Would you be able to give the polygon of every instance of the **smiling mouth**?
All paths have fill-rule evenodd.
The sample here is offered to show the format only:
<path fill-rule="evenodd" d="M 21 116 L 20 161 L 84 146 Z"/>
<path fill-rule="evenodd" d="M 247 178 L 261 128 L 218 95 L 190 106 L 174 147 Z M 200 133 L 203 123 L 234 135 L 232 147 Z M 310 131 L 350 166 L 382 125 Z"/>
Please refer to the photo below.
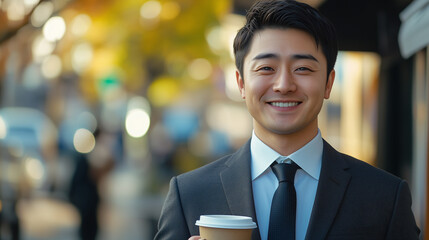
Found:
<path fill-rule="evenodd" d="M 292 107 L 296 106 L 300 104 L 300 102 L 270 102 L 269 104 L 276 107 Z"/>

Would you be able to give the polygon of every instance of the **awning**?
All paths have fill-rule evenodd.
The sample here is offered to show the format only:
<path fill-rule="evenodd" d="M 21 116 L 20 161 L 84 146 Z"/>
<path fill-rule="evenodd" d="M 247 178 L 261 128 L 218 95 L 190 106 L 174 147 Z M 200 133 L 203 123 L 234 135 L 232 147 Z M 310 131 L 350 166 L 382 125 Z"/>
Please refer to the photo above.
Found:
<path fill-rule="evenodd" d="M 398 39 L 401 54 L 405 59 L 413 55 L 418 51 L 424 48 L 429 45 L 429 0 L 414 0 L 409 6 L 400 13 L 400 18 L 402 22 L 400 27 Z"/>

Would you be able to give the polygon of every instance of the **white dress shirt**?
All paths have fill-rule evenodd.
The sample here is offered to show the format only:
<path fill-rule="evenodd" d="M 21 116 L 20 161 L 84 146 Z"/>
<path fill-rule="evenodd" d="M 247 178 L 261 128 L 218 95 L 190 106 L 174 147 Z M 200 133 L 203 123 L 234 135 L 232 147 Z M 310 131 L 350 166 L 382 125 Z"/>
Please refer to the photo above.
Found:
<path fill-rule="evenodd" d="M 282 156 L 261 141 L 253 131 L 251 142 L 251 172 L 253 192 L 256 215 L 259 229 L 262 240 L 266 240 L 268 236 L 269 221 L 271 205 L 273 196 L 278 186 L 278 181 L 270 166 L 279 157 L 287 158 L 293 161 L 301 167 L 296 172 L 294 185 L 296 190 L 297 200 L 296 227 L 296 240 L 304 240 L 307 230 L 315 198 L 321 169 L 323 146 L 323 141 L 319 130 L 317 136 L 300 149 L 288 156 Z"/>

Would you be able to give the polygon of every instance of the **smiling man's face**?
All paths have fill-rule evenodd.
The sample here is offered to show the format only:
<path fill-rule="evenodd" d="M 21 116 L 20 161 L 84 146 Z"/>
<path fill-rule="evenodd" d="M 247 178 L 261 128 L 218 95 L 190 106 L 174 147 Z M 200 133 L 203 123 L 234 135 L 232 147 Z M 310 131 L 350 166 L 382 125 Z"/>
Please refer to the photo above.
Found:
<path fill-rule="evenodd" d="M 334 69 L 328 76 L 326 59 L 320 47 L 317 46 L 315 40 L 306 32 L 295 29 L 268 28 L 255 33 L 249 51 L 244 60 L 243 77 L 237 72 L 237 82 L 242 96 L 245 100 L 248 109 L 254 120 L 254 129 L 257 136 L 262 139 L 269 138 L 270 134 L 287 135 L 295 134 L 316 135 L 318 127 L 317 118 L 322 106 L 324 99 L 329 98 L 335 75 Z"/>

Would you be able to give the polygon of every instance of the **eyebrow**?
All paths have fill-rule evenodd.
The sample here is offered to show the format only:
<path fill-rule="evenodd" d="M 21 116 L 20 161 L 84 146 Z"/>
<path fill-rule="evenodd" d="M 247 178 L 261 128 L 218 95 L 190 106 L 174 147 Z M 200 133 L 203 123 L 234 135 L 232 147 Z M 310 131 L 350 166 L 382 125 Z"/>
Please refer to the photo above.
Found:
<path fill-rule="evenodd" d="M 266 59 L 278 59 L 281 57 L 277 54 L 273 53 L 263 53 L 259 54 L 252 59 L 253 61 L 257 60 Z M 295 54 L 293 55 L 292 55 L 291 59 L 299 60 L 300 59 L 305 59 L 312 60 L 318 62 L 319 62 L 313 55 L 309 54 Z"/>
<path fill-rule="evenodd" d="M 294 59 L 307 59 L 312 60 L 318 62 L 319 62 L 313 55 L 309 54 L 295 54 L 291 57 Z"/>
<path fill-rule="evenodd" d="M 279 56 L 279 55 L 272 53 L 262 53 L 260 54 L 259 54 L 252 59 L 253 61 L 257 60 L 274 58 L 277 59 L 281 58 Z"/>

